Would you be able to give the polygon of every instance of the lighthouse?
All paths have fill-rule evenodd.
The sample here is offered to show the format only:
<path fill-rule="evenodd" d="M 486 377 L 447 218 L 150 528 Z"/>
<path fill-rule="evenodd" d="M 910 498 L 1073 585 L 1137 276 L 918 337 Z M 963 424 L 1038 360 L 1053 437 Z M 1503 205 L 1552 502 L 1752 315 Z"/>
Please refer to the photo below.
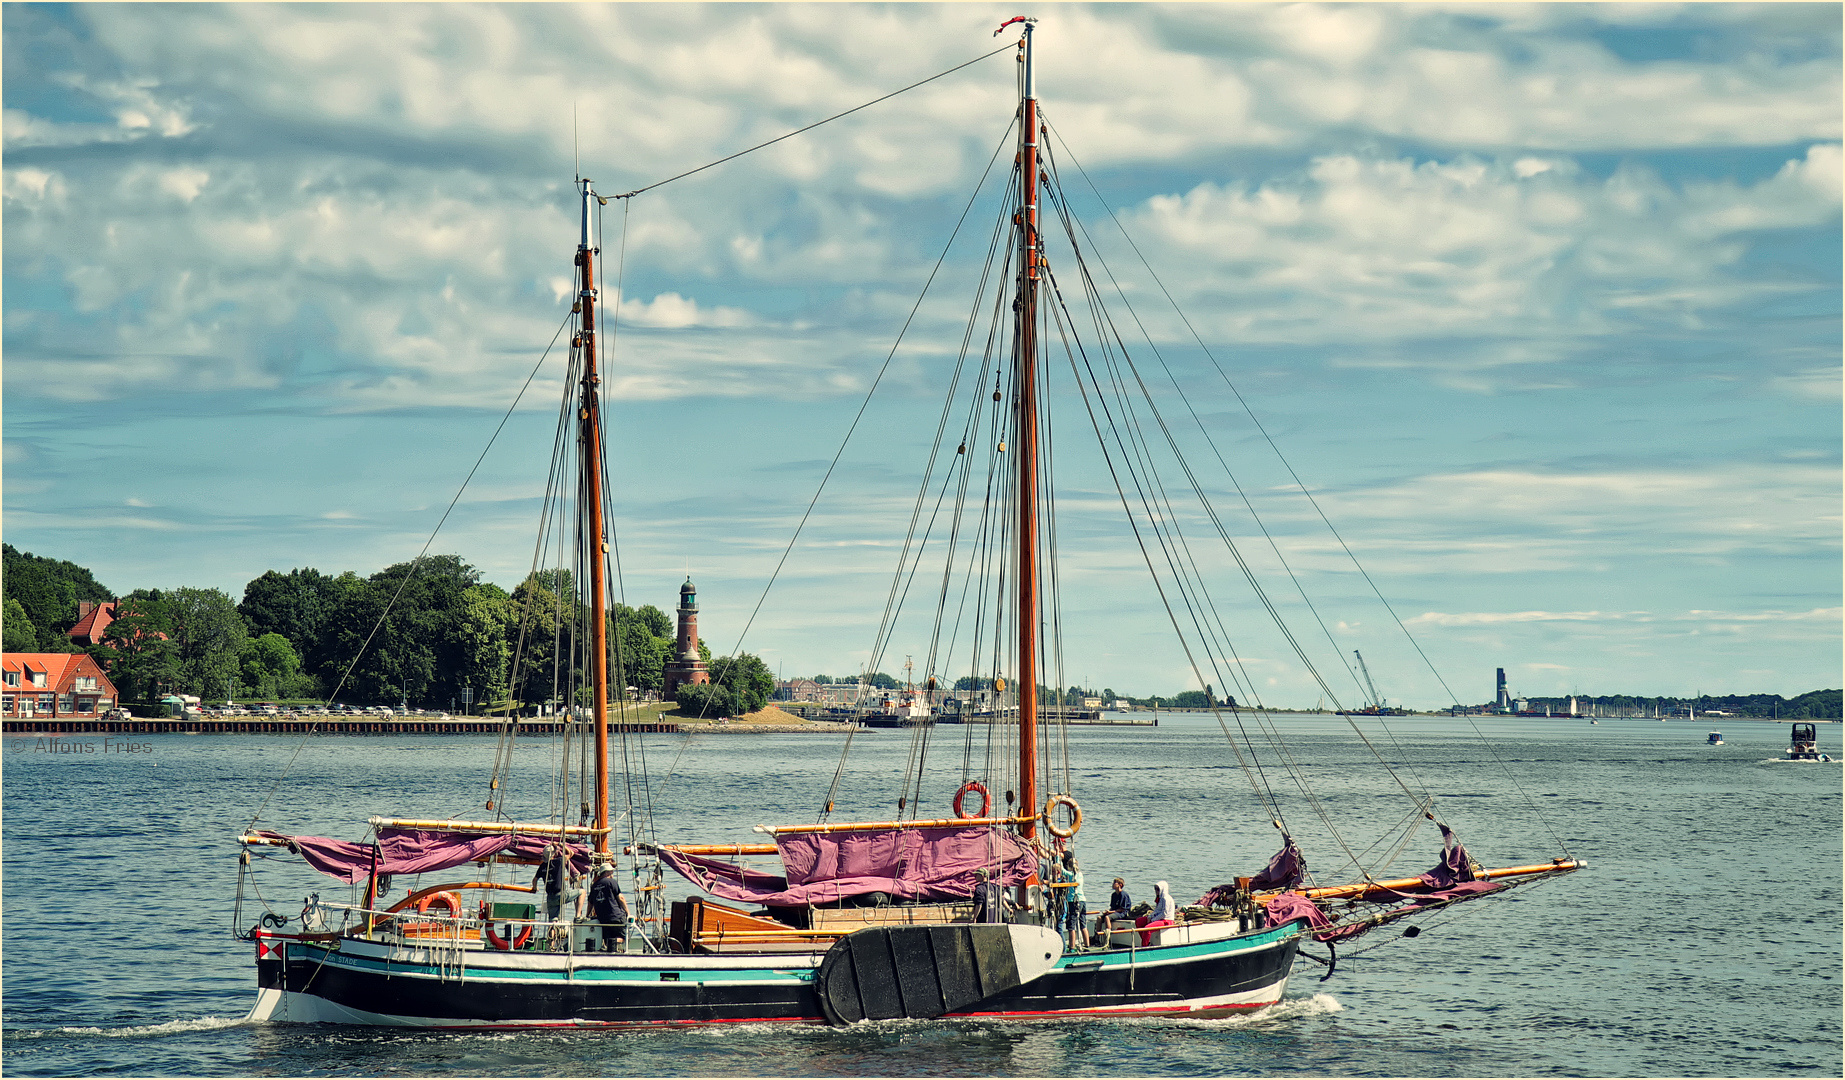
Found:
<path fill-rule="evenodd" d="M 701 658 L 698 647 L 697 616 L 698 609 L 696 588 L 689 576 L 680 589 L 680 601 L 677 611 L 677 635 L 674 655 L 664 667 L 664 696 L 669 699 L 673 698 L 677 687 L 683 684 L 710 683 L 710 678 L 707 666 Z"/>

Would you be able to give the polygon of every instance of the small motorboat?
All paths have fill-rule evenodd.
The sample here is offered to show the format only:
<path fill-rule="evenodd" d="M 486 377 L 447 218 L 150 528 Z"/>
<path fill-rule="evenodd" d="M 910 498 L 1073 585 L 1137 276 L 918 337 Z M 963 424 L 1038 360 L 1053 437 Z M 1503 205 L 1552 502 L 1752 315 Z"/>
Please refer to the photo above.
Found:
<path fill-rule="evenodd" d="M 1718 746 L 1726 744 L 1720 731 L 1713 731 L 1708 734 L 1707 744 L 1713 746 Z"/>
<path fill-rule="evenodd" d="M 1816 724 L 1793 724 L 1790 745 L 1783 760 L 1829 762 L 1833 760 L 1830 756 L 1819 752 L 1817 748 Z"/>

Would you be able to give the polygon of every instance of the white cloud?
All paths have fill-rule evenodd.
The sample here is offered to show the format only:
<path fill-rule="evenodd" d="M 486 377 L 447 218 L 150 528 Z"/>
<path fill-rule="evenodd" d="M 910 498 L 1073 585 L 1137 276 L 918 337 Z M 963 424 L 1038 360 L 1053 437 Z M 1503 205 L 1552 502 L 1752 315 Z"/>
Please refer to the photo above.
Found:
<path fill-rule="evenodd" d="M 681 296 L 674 291 L 657 295 L 650 301 L 622 298 L 619 309 L 620 320 L 646 327 L 681 329 L 701 326 L 718 327 L 739 327 L 751 325 L 756 321 L 748 312 L 732 307 L 716 306 L 701 310 L 696 301 Z"/>
<path fill-rule="evenodd" d="M 1745 249 L 1735 234 L 1761 229 L 1821 226 L 1837 214 L 1839 146 L 1817 144 L 1774 176 L 1749 186 L 1699 183 L 1675 190 L 1644 169 L 1629 166 L 1600 181 L 1566 159 L 1412 161 L 1341 154 L 1316 159 L 1303 173 L 1253 186 L 1205 183 L 1180 196 L 1154 196 L 1128 218 L 1130 232 L 1158 240 L 1155 263 L 1188 267 L 1167 284 L 1182 290 L 1181 304 L 1216 312 L 1206 322 L 1223 340 L 1317 342 L 1494 335 L 1567 339 L 1604 334 L 1637 318 L 1678 320 L 1753 300 L 1790 286 L 1727 278 Z M 1509 361 L 1499 350 L 1482 350 L 1473 363 L 1500 366 Z"/>

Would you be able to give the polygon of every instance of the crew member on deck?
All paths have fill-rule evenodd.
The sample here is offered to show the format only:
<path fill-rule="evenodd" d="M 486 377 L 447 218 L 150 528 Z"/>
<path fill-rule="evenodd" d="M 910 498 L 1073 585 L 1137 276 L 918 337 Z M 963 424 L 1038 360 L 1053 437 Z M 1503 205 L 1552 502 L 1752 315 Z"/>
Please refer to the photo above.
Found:
<path fill-rule="evenodd" d="M 1065 898 L 1065 918 L 1061 927 L 1071 949 L 1081 949 L 1084 945 L 1082 937 L 1086 912 L 1086 899 L 1084 891 L 1084 876 L 1074 852 L 1065 852 L 1063 856 L 1065 878 L 1072 883 Z"/>
<path fill-rule="evenodd" d="M 587 894 L 592 921 L 600 924 L 604 950 L 610 952 L 620 952 L 625 941 L 625 930 L 628 919 L 628 909 L 612 867 L 605 866 L 597 871 L 595 880 Z M 591 941 L 588 951 L 594 951 L 594 945 Z"/>
<path fill-rule="evenodd" d="M 547 844 L 541 861 L 532 883 L 535 888 L 542 883 L 544 887 L 546 921 L 555 922 L 561 917 L 567 888 L 571 879 L 567 858 L 562 844 Z"/>
<path fill-rule="evenodd" d="M 973 923 L 1005 923 L 1005 909 L 1009 906 L 1004 896 L 1004 890 L 998 881 L 991 880 L 986 868 L 978 868 L 974 871 L 975 883 L 972 896 L 974 904 Z"/>

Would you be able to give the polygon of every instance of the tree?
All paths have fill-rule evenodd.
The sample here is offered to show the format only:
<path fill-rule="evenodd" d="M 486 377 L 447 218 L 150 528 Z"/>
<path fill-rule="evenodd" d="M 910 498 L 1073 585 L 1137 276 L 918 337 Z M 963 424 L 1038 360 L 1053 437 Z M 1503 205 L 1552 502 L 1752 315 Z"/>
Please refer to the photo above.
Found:
<path fill-rule="evenodd" d="M 479 674 L 479 664 L 494 665 L 493 652 L 469 652 L 480 644 L 469 630 L 471 602 L 505 595 L 493 585 L 480 586 L 478 572 L 456 555 L 440 555 L 390 566 L 364 580 L 349 572 L 332 581 L 332 608 L 322 628 L 318 673 L 339 698 L 374 703 L 446 704 L 459 698 L 462 686 Z"/>
<path fill-rule="evenodd" d="M 634 610 L 636 617 L 644 628 L 655 637 L 664 638 L 670 642 L 676 639 L 675 629 L 669 616 L 655 605 L 648 604 Z"/>
<path fill-rule="evenodd" d="M 0 637 L 4 640 L 3 648 L 5 652 L 37 652 L 37 631 L 20 602 L 8 596 L 4 603 L 3 614 L 0 614 Z"/>
<path fill-rule="evenodd" d="M 681 714 L 703 718 L 716 718 L 732 716 L 748 710 L 738 708 L 727 689 L 715 684 L 685 683 L 675 688 L 675 697 Z"/>
<path fill-rule="evenodd" d="M 509 676 L 513 697 L 528 703 L 545 702 L 564 692 L 569 679 L 568 660 L 571 650 L 570 628 L 575 622 L 575 603 L 571 592 L 556 593 L 550 584 L 570 584 L 568 571 L 554 570 L 531 575 L 513 591 L 509 608 L 511 615 L 507 630 L 513 660 Z M 566 662 L 558 663 L 560 645 Z"/>
<path fill-rule="evenodd" d="M 991 688 L 993 682 L 990 678 L 975 676 L 963 676 L 956 681 L 953 688 L 958 691 L 967 691 L 986 690 Z"/>
<path fill-rule="evenodd" d="M 723 687 L 729 695 L 731 704 L 738 713 L 749 713 L 763 709 L 775 688 L 775 677 L 759 657 L 746 653 L 733 657 L 723 657 L 713 660 L 710 665 L 712 684 Z"/>
<path fill-rule="evenodd" d="M 612 647 L 620 664 L 612 664 L 612 670 L 619 670 L 623 685 L 633 686 L 642 691 L 657 691 L 664 686 L 664 665 L 671 655 L 675 643 L 670 622 L 662 611 L 653 605 L 645 605 L 637 609 L 617 604 L 613 614 L 614 640 Z"/>
<path fill-rule="evenodd" d="M 340 594 L 336 579 L 311 568 L 297 568 L 284 575 L 272 570 L 246 584 L 238 611 L 246 620 L 253 638 L 273 633 L 287 639 L 308 670 L 316 669 L 323 661 L 321 638 L 324 626 Z"/>
<path fill-rule="evenodd" d="M 176 647 L 171 635 L 172 625 L 166 600 L 159 590 L 137 590 L 118 602 L 116 617 L 105 631 L 103 643 L 88 650 L 108 674 L 122 701 L 152 702 L 165 691 L 175 688 L 180 675 Z"/>
<path fill-rule="evenodd" d="M 457 677 L 461 685 L 474 691 L 469 697 L 480 703 L 506 702 L 511 696 L 510 667 L 513 644 L 509 639 L 509 632 L 516 630 L 517 614 L 513 600 L 498 586 L 487 583 L 471 587 L 463 592 L 463 606 L 456 628 L 460 669 Z"/>
<path fill-rule="evenodd" d="M 219 589 L 178 588 L 167 592 L 166 599 L 178 672 L 178 684 L 183 691 L 210 698 L 228 697 L 230 683 L 237 674 L 244 645 L 248 638 L 247 625 L 230 596 Z"/>
<path fill-rule="evenodd" d="M 282 699 L 299 696 L 304 683 L 300 657 L 286 637 L 272 632 L 248 639 L 243 646 L 239 658 L 240 682 L 250 697 Z M 313 680 L 308 676 L 306 683 L 311 688 Z"/>
<path fill-rule="evenodd" d="M 77 620 L 78 602 L 86 600 L 97 603 L 114 599 L 113 593 L 96 581 L 88 569 L 66 561 L 40 557 L 0 543 L 0 594 L 6 599 L 17 600 L 37 635 L 36 648 L 26 651 L 75 652 L 80 650 L 69 640 L 68 632 Z"/>

